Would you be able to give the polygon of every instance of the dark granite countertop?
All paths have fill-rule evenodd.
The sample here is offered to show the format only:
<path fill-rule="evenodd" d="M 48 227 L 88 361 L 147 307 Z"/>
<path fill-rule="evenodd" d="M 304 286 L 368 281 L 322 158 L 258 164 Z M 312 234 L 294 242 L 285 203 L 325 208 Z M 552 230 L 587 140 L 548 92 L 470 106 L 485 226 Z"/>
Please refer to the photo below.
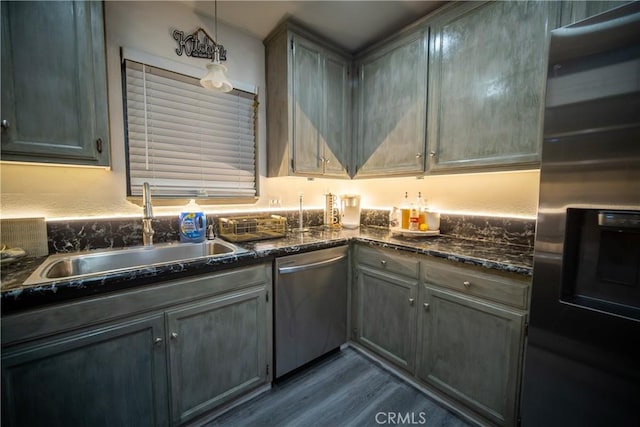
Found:
<path fill-rule="evenodd" d="M 376 246 L 411 252 L 523 275 L 532 275 L 533 252 L 531 247 L 463 239 L 444 235 L 417 239 L 392 236 L 388 229 L 368 227 L 352 230 L 326 230 L 320 227 L 304 233 L 290 233 L 284 238 L 238 244 L 248 251 L 243 253 L 164 264 L 72 280 L 59 280 L 33 285 L 24 285 L 24 281 L 47 257 L 28 258 L 1 267 L 1 298 L 3 314 L 80 297 L 158 283 L 157 282 L 213 272 L 222 269 L 246 265 L 270 260 L 274 257 L 343 245 L 353 241 Z"/>

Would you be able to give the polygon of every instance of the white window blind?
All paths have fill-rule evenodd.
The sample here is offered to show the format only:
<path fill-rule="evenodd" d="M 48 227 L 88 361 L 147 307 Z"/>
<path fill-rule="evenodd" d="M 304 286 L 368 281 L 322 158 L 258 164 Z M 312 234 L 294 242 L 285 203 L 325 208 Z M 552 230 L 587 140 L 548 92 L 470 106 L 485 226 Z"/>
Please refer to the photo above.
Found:
<path fill-rule="evenodd" d="M 198 197 L 221 198 L 254 198 L 256 194 L 255 136 L 256 94 L 235 90 L 228 93 L 214 92 L 201 87 L 198 79 L 136 62 L 125 60 L 125 68 L 127 156 L 129 195 L 141 196 L 143 182 L 150 182 L 154 197 L 194 198 Z"/>

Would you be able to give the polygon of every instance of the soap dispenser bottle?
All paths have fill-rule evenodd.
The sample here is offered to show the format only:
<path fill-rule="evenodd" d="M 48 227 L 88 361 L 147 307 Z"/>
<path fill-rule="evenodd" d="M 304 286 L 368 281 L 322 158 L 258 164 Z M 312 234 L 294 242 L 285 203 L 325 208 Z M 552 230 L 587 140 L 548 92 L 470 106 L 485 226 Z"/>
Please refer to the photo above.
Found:
<path fill-rule="evenodd" d="M 180 241 L 184 243 L 190 242 L 195 243 L 204 241 L 206 237 L 206 233 L 207 229 L 206 224 L 206 217 L 194 200 L 192 199 L 185 207 L 185 211 L 179 215 L 179 229 Z"/>

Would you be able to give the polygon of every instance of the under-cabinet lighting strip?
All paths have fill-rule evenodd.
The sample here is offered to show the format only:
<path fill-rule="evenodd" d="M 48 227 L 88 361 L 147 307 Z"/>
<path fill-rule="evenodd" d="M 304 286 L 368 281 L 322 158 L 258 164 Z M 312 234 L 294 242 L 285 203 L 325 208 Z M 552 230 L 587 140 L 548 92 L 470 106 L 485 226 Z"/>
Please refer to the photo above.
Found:
<path fill-rule="evenodd" d="M 449 211 L 433 210 L 441 214 L 480 217 L 507 218 L 531 220 L 535 220 L 537 216 L 505 213 L 483 212 L 455 211 Z M 282 207 L 278 208 L 239 209 L 229 210 L 219 210 L 211 211 L 203 210 L 204 214 L 215 215 L 240 214 L 248 214 L 260 212 L 297 212 L 299 208 L 293 207 Z M 123 215 L 63 217 L 53 217 L 45 218 L 46 222 L 55 221 L 95 220 L 106 220 L 125 219 L 130 218 L 139 219 L 142 215 L 130 214 L 121 214 Z M 390 207 L 363 207 L 363 209 L 386 211 L 391 211 Z M 179 211 L 175 213 L 164 213 L 156 215 L 156 217 L 170 217 L 179 215 Z M 325 207 L 319 206 L 308 206 L 303 210 L 321 210 Z"/>

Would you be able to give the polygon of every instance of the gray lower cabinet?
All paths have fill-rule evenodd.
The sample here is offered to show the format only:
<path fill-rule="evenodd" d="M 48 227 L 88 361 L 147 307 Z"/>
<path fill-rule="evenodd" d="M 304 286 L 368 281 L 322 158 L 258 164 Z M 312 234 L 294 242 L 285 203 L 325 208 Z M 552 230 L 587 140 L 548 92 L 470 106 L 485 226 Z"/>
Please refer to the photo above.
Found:
<path fill-rule="evenodd" d="M 169 361 L 172 410 L 174 424 L 179 424 L 203 413 L 207 412 L 232 398 L 240 395 L 257 386 L 268 382 L 267 333 L 267 306 L 265 288 L 210 299 L 200 304 L 166 312 L 169 338 Z"/>
<path fill-rule="evenodd" d="M 103 296 L 2 317 L 2 425 L 19 427 L 37 425 L 55 426 L 84 425 L 90 426 L 139 425 L 160 426 L 185 424 L 216 409 L 238 397 L 270 381 L 272 318 L 268 295 L 271 289 L 271 264 L 260 264 Z"/>
<path fill-rule="evenodd" d="M 503 426 L 517 426 L 520 383 L 524 345 L 525 328 L 530 291 L 530 277 L 523 276 L 432 258 L 424 258 L 421 263 L 420 309 L 418 319 L 417 377 L 433 388 L 466 407 L 491 424 Z"/>
<path fill-rule="evenodd" d="M 401 255 L 385 249 L 358 245 L 354 245 L 354 284 L 352 288 L 351 306 L 352 320 L 352 339 L 400 367 L 412 373 L 415 363 L 416 325 L 416 306 L 419 272 L 419 261 L 414 257 Z"/>
<path fill-rule="evenodd" d="M 421 379 L 499 425 L 516 425 L 520 365 L 522 360 L 525 314 L 507 309 L 453 292 L 425 286 L 421 296 L 421 310 L 417 376 Z"/>
<path fill-rule="evenodd" d="M 503 168 L 507 166 L 533 164 L 539 163 L 549 32 L 558 25 L 559 3 L 543 1 L 519 1 L 515 2 L 464 2 L 439 15 L 432 23 L 429 56 L 430 67 L 429 142 L 430 170 L 435 172 L 457 170 L 467 168 Z"/>
<path fill-rule="evenodd" d="M 2 18 L 1 55 L 2 79 L 2 99 L 1 118 L 2 122 L 1 153 L 3 160 L 105 166 L 109 165 L 109 143 L 105 47 L 102 2 L 92 1 L 30 2 L 3 1 L 1 10 Z"/>
<path fill-rule="evenodd" d="M 356 159 L 355 173 L 359 177 L 423 174 L 425 169 L 427 87 L 427 60 L 428 28 L 425 27 L 402 36 L 358 58 L 356 65 L 358 74 L 357 89 L 355 95 L 357 100 Z"/>
<path fill-rule="evenodd" d="M 349 156 L 351 100 L 350 71 L 350 60 L 349 56 L 332 47 L 290 22 L 286 22 L 265 39 L 267 72 L 267 112 L 268 176 L 296 175 L 315 176 L 348 177 L 347 170 Z"/>
<path fill-rule="evenodd" d="M 416 334 L 416 313 L 417 281 L 390 274 L 364 266 L 358 266 L 356 272 L 354 335 L 357 342 L 379 354 L 405 370 L 412 371 L 414 367 Z"/>
<path fill-rule="evenodd" d="M 155 315 L 150 317 L 126 321 L 68 337 L 27 346 L 16 351 L 2 352 L 2 425 L 7 426 L 134 426 L 168 426 L 168 413 L 166 409 L 167 387 L 164 363 L 165 351 L 162 341 L 164 334 L 163 315 Z"/>
<path fill-rule="evenodd" d="M 361 245 L 354 245 L 354 284 L 352 288 L 352 340 L 406 371 L 427 388 L 452 405 L 469 414 L 484 424 L 506 426 L 517 425 L 525 331 L 530 291 L 530 277 L 398 251 Z"/>

